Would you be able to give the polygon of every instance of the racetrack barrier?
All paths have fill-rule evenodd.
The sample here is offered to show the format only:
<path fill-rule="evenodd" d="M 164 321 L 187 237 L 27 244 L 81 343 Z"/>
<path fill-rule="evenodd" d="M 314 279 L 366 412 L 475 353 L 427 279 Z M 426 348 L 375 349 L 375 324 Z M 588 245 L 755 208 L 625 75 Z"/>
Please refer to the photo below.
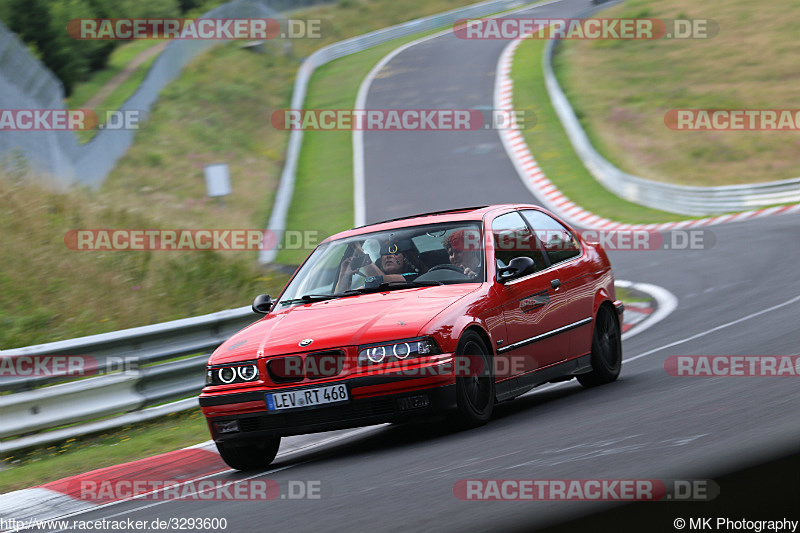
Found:
<path fill-rule="evenodd" d="M 572 145 L 583 164 L 599 183 L 611 192 L 626 200 L 656 209 L 686 215 L 701 216 L 749 210 L 778 204 L 800 202 L 800 177 L 763 183 L 706 187 L 686 186 L 653 181 L 624 172 L 607 160 L 594 148 L 557 80 L 552 68 L 552 59 L 560 44 L 560 40 L 551 40 L 546 43 L 543 61 L 546 87 L 551 101 Z M 586 17 L 602 8 L 596 7 L 577 16 Z"/>
<path fill-rule="evenodd" d="M 211 352 L 234 333 L 259 318 L 249 306 L 196 317 L 80 338 L 0 351 L 0 401 L 0 439 L 13 439 L 0 441 L 0 453 L 57 441 L 98 430 L 102 430 L 199 406 L 195 397 L 204 385 L 206 363 Z M 14 367 L 7 362 L 21 356 L 41 362 L 51 356 L 71 356 L 96 362 L 92 377 L 54 376 L 43 365 L 30 375 L 10 375 Z M 42 433 L 69 424 L 81 424 Z M 35 368 L 25 364 L 24 369 Z"/>

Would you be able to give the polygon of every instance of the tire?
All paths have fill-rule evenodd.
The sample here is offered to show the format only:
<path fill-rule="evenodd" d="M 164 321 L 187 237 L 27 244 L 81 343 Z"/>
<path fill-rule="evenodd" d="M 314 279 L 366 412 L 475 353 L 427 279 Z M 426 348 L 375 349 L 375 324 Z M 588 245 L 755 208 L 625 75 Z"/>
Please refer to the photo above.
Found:
<path fill-rule="evenodd" d="M 576 376 L 578 380 L 584 387 L 592 387 L 612 382 L 616 380 L 620 373 L 622 362 L 621 334 L 618 321 L 612 310 L 606 305 L 600 305 L 594 326 L 591 355 L 592 372 Z"/>
<path fill-rule="evenodd" d="M 242 471 L 263 469 L 269 466 L 272 462 L 277 454 L 281 438 L 277 437 L 267 437 L 259 441 L 230 442 L 222 443 L 216 443 L 217 448 L 222 458 L 231 468 Z"/>
<path fill-rule="evenodd" d="M 495 401 L 495 389 L 494 378 L 488 349 L 480 336 L 476 333 L 471 331 L 464 334 L 459 341 L 455 356 L 469 356 L 467 368 L 482 367 L 475 375 L 456 376 L 456 390 L 457 408 L 456 412 L 451 414 L 451 422 L 458 429 L 467 429 L 476 427 L 486 424 L 491 416 Z M 461 368 L 457 363 L 456 368 Z"/>

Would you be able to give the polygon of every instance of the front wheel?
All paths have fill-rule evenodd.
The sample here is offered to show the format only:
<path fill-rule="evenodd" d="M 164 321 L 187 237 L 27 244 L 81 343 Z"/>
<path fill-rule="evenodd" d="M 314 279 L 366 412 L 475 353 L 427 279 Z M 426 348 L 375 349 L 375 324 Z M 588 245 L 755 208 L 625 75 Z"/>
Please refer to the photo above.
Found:
<path fill-rule="evenodd" d="M 608 306 L 604 305 L 599 308 L 594 327 L 591 354 L 592 372 L 576 376 L 578 380 L 584 387 L 591 387 L 611 382 L 617 379 L 621 369 L 622 359 L 621 335 L 618 321 Z"/>
<path fill-rule="evenodd" d="M 232 468 L 243 471 L 263 469 L 269 466 L 272 462 L 277 454 L 281 439 L 279 436 L 269 437 L 257 441 L 216 443 L 217 448 L 223 460 Z"/>
<path fill-rule="evenodd" d="M 477 427 L 486 423 L 490 419 L 493 409 L 495 398 L 495 389 L 494 378 L 491 368 L 491 359 L 487 348 L 481 337 L 477 333 L 469 331 L 460 340 L 456 351 L 457 369 L 456 386 L 457 408 L 452 420 L 458 428 L 464 429 Z"/>

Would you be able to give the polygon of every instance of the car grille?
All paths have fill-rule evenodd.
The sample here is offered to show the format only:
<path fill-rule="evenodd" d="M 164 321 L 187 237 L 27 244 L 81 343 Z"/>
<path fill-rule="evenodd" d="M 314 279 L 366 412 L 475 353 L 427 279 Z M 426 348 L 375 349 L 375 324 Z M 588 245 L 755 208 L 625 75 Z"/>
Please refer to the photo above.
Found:
<path fill-rule="evenodd" d="M 340 351 L 332 351 L 330 352 L 324 352 L 308 354 L 305 359 L 305 365 L 306 377 L 309 379 L 319 379 L 336 376 L 341 372 L 344 361 L 344 353 Z"/>
<path fill-rule="evenodd" d="M 274 383 L 286 383 L 299 382 L 305 379 L 313 380 L 333 377 L 341 373 L 343 367 L 345 355 L 343 351 L 336 350 L 330 351 L 310 353 L 303 356 L 298 355 L 274 358 L 267 361 L 267 372 Z"/>

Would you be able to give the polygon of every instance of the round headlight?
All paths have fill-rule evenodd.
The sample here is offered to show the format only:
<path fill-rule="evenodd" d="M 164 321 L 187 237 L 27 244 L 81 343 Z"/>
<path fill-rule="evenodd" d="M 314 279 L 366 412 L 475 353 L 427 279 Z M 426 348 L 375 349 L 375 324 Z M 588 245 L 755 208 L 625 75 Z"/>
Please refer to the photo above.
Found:
<path fill-rule="evenodd" d="M 242 366 L 238 367 L 238 374 L 241 379 L 245 381 L 250 381 L 256 379 L 258 375 L 258 371 L 256 365 L 249 365 L 247 366 Z"/>
<path fill-rule="evenodd" d="M 385 358 L 386 354 L 386 347 L 380 346 L 381 347 L 369 348 L 367 351 L 367 358 L 374 363 L 380 363 Z"/>
<path fill-rule="evenodd" d="M 220 380 L 224 383 L 228 384 L 234 381 L 236 377 L 236 371 L 231 367 L 220 368 L 218 375 Z"/>
<path fill-rule="evenodd" d="M 404 359 L 410 355 L 411 349 L 409 343 L 401 343 L 393 345 L 393 352 L 394 356 L 398 359 Z"/>

